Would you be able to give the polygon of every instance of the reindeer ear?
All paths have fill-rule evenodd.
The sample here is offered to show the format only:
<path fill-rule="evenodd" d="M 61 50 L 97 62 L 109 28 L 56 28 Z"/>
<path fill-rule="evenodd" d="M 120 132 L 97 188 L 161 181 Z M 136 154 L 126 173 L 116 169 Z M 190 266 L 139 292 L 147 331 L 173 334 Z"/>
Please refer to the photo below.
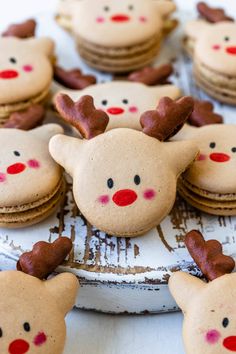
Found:
<path fill-rule="evenodd" d="M 159 0 L 154 0 L 155 2 L 155 4 L 159 14 L 163 17 L 165 17 L 167 16 L 176 10 L 176 6 L 173 1 Z"/>
<path fill-rule="evenodd" d="M 32 49 L 33 50 L 41 52 L 41 53 L 50 58 L 51 57 L 53 56 L 54 52 L 54 48 L 55 46 L 53 40 L 50 40 L 52 39 L 45 37 L 41 37 L 43 38 L 37 38 L 29 39 L 28 42 L 31 45 Z"/>
<path fill-rule="evenodd" d="M 213 25 L 203 20 L 193 20 L 195 21 L 191 21 L 186 24 L 185 31 L 186 35 L 192 38 L 197 39 L 204 35 L 204 31 L 211 26 Z"/>
<path fill-rule="evenodd" d="M 192 126 L 188 125 L 190 124 L 185 124 L 181 129 L 171 140 L 173 141 L 177 141 L 188 140 L 194 137 L 194 135 L 198 132 L 200 128 L 199 128 Z"/>
<path fill-rule="evenodd" d="M 57 134 L 62 134 L 64 131 L 62 127 L 60 125 L 56 124 L 46 124 L 42 126 L 34 129 L 30 131 L 30 132 L 36 136 L 41 137 L 39 138 L 46 140 L 44 141 L 49 141 L 51 137 L 52 137 Z"/>
<path fill-rule="evenodd" d="M 151 93 L 157 97 L 157 101 L 158 100 L 165 96 L 175 100 L 181 96 L 181 90 L 177 87 L 175 85 L 169 84 L 165 84 L 167 85 L 149 86 L 147 88 L 150 92 Z"/>
<path fill-rule="evenodd" d="M 196 146 L 194 142 L 190 141 L 181 141 L 179 142 L 167 142 L 164 147 L 166 152 L 168 155 L 168 159 L 169 163 L 172 167 L 177 177 L 178 176 L 182 173 L 182 172 L 186 170 L 188 166 L 192 163 L 198 154 L 199 151 L 197 146 Z"/>
<path fill-rule="evenodd" d="M 199 279 L 184 272 L 179 271 L 172 274 L 169 280 L 169 288 L 172 295 L 177 303 L 178 306 L 185 312 L 187 311 L 189 304 L 193 298 L 194 297 L 198 295 L 199 291 L 201 291 L 208 285 Z"/>
<path fill-rule="evenodd" d="M 77 160 L 81 153 L 82 147 L 87 142 L 80 139 L 66 136 L 64 135 L 56 135 L 50 140 L 49 145 L 49 151 L 54 160 L 63 167 L 64 167 L 67 172 L 72 176 L 73 176 L 74 169 L 75 165 L 75 160 Z"/>
<path fill-rule="evenodd" d="M 77 278 L 73 274 L 69 273 L 63 273 L 58 275 L 51 279 L 44 282 L 45 287 L 49 292 L 52 295 L 64 316 L 71 310 L 75 303 L 77 293 L 79 286 L 79 282 Z"/>

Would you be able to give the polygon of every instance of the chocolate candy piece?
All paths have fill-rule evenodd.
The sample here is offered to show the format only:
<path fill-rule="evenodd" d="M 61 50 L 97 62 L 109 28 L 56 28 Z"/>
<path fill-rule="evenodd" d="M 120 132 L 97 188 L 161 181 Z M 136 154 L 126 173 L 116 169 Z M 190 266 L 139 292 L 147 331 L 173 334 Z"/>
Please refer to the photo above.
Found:
<path fill-rule="evenodd" d="M 214 113 L 214 106 L 211 102 L 207 101 L 194 100 L 194 109 L 191 115 L 188 120 L 188 123 L 194 126 L 199 127 L 210 124 L 222 124 L 223 122 L 223 118 L 220 114 Z"/>
<path fill-rule="evenodd" d="M 26 130 L 30 130 L 41 124 L 45 116 L 45 111 L 44 107 L 38 104 L 36 104 L 31 106 L 25 111 L 15 112 L 11 114 L 7 122 L 5 123 L 3 127 L 6 128 L 12 128 Z"/>
<path fill-rule="evenodd" d="M 204 2 L 199 2 L 197 5 L 197 9 L 201 16 L 211 23 L 216 23 L 225 21 L 229 21 L 234 22 L 234 20 L 233 18 L 228 16 L 222 8 L 214 8 L 209 6 Z"/>
<path fill-rule="evenodd" d="M 167 140 L 176 134 L 182 127 L 189 117 L 193 110 L 194 105 L 194 101 L 191 97 L 187 96 L 179 99 L 180 100 L 175 101 L 167 97 L 162 98 L 159 102 L 158 106 L 156 110 L 148 111 L 142 114 L 140 122 L 144 133 L 148 135 L 156 138 L 161 141 Z"/>
<path fill-rule="evenodd" d="M 25 253 L 21 255 L 17 264 L 17 270 L 21 271 L 25 273 L 36 277 L 40 279 L 46 279 L 65 259 L 72 249 L 72 242 L 70 238 L 64 237 L 60 237 L 52 243 L 48 243 L 43 241 L 37 242 L 33 247 L 32 251 Z"/>
<path fill-rule="evenodd" d="M 55 66 L 54 71 L 54 79 L 59 83 L 68 88 L 78 90 L 83 89 L 87 87 L 96 83 L 96 77 L 92 75 L 85 75 L 80 71 L 82 70 L 78 69 L 66 70 L 61 67 L 57 66 Z"/>
<path fill-rule="evenodd" d="M 196 230 L 191 230 L 185 237 L 185 244 L 189 252 L 193 259 L 200 269 L 206 278 L 211 281 L 221 276 L 232 272 L 235 266 L 235 262 L 232 257 L 227 256 L 223 254 L 222 245 L 217 240 L 213 240 L 205 241 L 203 236 L 200 232 Z"/>
<path fill-rule="evenodd" d="M 88 95 L 81 97 L 79 101 L 75 102 L 67 95 L 63 94 L 58 94 L 56 98 L 56 108 L 64 120 L 66 121 L 78 129 L 82 136 L 86 139 L 90 139 L 100 134 L 104 133 L 109 122 L 109 117 L 104 111 L 95 109 L 93 98 Z"/>
<path fill-rule="evenodd" d="M 12 37 L 23 38 L 21 39 L 27 38 L 34 37 L 37 23 L 36 22 L 34 19 L 29 19 L 22 23 L 17 24 L 13 24 L 8 27 L 2 34 L 2 37 Z"/>
<path fill-rule="evenodd" d="M 165 84 L 168 78 L 173 72 L 173 66 L 170 64 L 165 64 L 163 65 L 158 67 L 152 68 L 154 67 L 147 67 L 139 71 L 136 71 L 130 74 L 128 78 L 129 81 L 138 82 L 151 86 L 154 85 L 160 85 Z"/>

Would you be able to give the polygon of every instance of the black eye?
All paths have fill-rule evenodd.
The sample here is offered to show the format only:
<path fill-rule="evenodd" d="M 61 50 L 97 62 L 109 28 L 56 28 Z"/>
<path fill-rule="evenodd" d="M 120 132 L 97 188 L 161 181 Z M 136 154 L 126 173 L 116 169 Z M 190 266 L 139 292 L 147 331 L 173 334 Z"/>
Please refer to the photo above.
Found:
<path fill-rule="evenodd" d="M 128 100 L 127 99 L 123 99 L 122 101 L 124 104 L 128 104 Z"/>
<path fill-rule="evenodd" d="M 108 12 L 110 10 L 109 6 L 105 6 L 104 9 L 104 11 Z"/>
<path fill-rule="evenodd" d="M 114 182 L 112 178 L 110 178 L 107 180 L 107 184 L 108 188 L 112 189 L 114 185 Z"/>
<path fill-rule="evenodd" d="M 105 106 L 109 103 L 108 102 L 107 100 L 104 100 L 100 103 L 103 103 L 101 104 Z"/>
<path fill-rule="evenodd" d="M 216 143 L 215 142 L 211 142 L 209 146 L 210 146 L 210 148 L 214 149 L 216 147 Z"/>
<path fill-rule="evenodd" d="M 130 5 L 129 4 L 128 9 L 132 11 L 134 8 L 134 6 L 133 5 Z"/>
<path fill-rule="evenodd" d="M 222 324 L 225 329 L 229 324 L 229 320 L 227 317 L 223 319 Z"/>
<path fill-rule="evenodd" d="M 233 147 L 232 150 L 233 153 L 236 153 L 236 147 Z"/>
<path fill-rule="evenodd" d="M 8 59 L 10 60 L 9 61 L 14 64 L 18 63 L 17 62 L 16 58 L 12 57 Z"/>
<path fill-rule="evenodd" d="M 134 179 L 134 183 L 137 185 L 139 185 L 141 183 L 141 179 L 139 175 L 135 175 Z"/>
<path fill-rule="evenodd" d="M 16 156 L 20 156 L 20 153 L 18 151 L 14 151 L 14 155 Z"/>
<path fill-rule="evenodd" d="M 23 325 L 23 327 L 26 332 L 30 332 L 31 328 L 30 329 L 30 324 L 27 322 L 26 321 Z"/>
<path fill-rule="evenodd" d="M 229 41 L 230 39 L 230 37 L 226 36 L 224 38 L 225 41 Z"/>
<path fill-rule="evenodd" d="M 0 330 L 0 339 L 3 335 L 3 333 L 1 327 Z"/>

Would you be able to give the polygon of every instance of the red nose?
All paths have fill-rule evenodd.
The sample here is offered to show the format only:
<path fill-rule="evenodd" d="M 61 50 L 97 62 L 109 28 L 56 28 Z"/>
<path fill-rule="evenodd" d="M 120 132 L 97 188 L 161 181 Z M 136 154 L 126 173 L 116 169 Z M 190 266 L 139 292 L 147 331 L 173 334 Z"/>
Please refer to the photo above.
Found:
<path fill-rule="evenodd" d="M 231 351 L 236 351 L 236 336 L 232 336 L 225 338 L 223 342 L 223 346 L 227 349 Z"/>
<path fill-rule="evenodd" d="M 122 114 L 124 111 L 124 109 L 117 107 L 112 107 L 108 109 L 107 108 L 107 112 L 110 114 L 115 115 Z"/>
<path fill-rule="evenodd" d="M 124 207 L 132 204 L 136 201 L 137 197 L 137 193 L 136 195 L 135 191 L 129 189 L 126 189 L 118 191 L 114 194 L 112 199 L 115 204 L 121 207 Z"/>
<path fill-rule="evenodd" d="M 27 353 L 30 347 L 28 343 L 28 342 L 24 341 L 26 340 L 19 339 L 15 340 L 9 345 L 9 346 L 8 350 L 10 354 L 23 354 Z"/>
<path fill-rule="evenodd" d="M 226 162 L 230 160 L 230 156 L 226 154 L 222 153 L 213 153 L 211 154 L 210 155 L 210 159 L 215 162 Z"/>
<path fill-rule="evenodd" d="M 113 15 L 111 18 L 111 21 L 116 22 L 126 22 L 130 20 L 130 17 L 124 14 L 115 14 L 117 15 Z"/>
<path fill-rule="evenodd" d="M 226 52 L 233 55 L 236 55 L 236 46 L 231 46 L 233 47 L 228 47 L 226 48 Z"/>
<path fill-rule="evenodd" d="M 0 71 L 0 78 L 3 79 L 12 79 L 18 77 L 18 75 L 19 75 L 17 71 L 13 70 L 3 70 L 5 71 Z"/>
<path fill-rule="evenodd" d="M 17 164 L 10 165 L 7 169 L 7 173 L 10 174 L 18 174 L 24 171 L 26 167 L 25 164 L 21 163 L 15 163 Z"/>

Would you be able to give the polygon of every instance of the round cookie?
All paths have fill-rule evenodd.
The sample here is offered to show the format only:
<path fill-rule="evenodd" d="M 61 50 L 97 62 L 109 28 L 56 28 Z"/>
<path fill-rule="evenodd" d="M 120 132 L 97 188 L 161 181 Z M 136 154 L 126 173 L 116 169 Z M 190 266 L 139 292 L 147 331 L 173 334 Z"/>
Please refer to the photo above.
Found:
<path fill-rule="evenodd" d="M 199 20 L 188 23 L 186 27 L 186 32 L 189 37 L 194 39 L 194 49 L 193 53 L 194 67 L 194 74 L 197 84 L 211 96 L 220 101 L 223 102 L 235 105 L 236 103 L 236 97 L 235 93 L 236 87 L 236 23 L 231 21 L 226 21 L 212 24 Z"/>
<path fill-rule="evenodd" d="M 188 139 L 192 140 L 199 146 L 200 154 L 197 159 L 181 177 L 179 180 L 178 187 L 180 193 L 189 203 L 203 211 L 218 215 L 236 215 L 236 176 L 235 172 L 236 150 L 235 136 L 236 132 L 236 125 L 224 125 L 214 124 L 197 128 L 186 126 L 177 137 L 177 139 Z"/>
<path fill-rule="evenodd" d="M 141 118 L 142 132 L 127 128 L 117 128 L 104 133 L 110 119 L 104 111 L 94 109 L 92 96 L 85 96 L 75 103 L 66 95 L 59 94 L 56 101 L 58 110 L 65 119 L 72 122 L 76 122 L 82 136 L 90 140 L 85 140 L 58 135 L 50 140 L 49 150 L 52 156 L 73 178 L 73 191 L 76 203 L 84 216 L 93 225 L 102 231 L 113 235 L 131 237 L 143 234 L 159 223 L 170 211 L 174 203 L 176 195 L 176 182 L 179 175 L 194 159 L 198 151 L 194 143 L 188 142 L 167 143 L 163 142 L 175 133 L 192 112 L 193 106 L 193 100 L 188 97 L 183 98 L 176 102 L 166 97 L 161 100 L 157 110 L 144 113 Z"/>
<path fill-rule="evenodd" d="M 0 126 L 4 124 L 11 114 L 15 112 L 26 110 L 31 106 L 38 103 L 42 103 L 46 100 L 49 93 L 53 74 L 51 59 L 53 55 L 54 45 L 53 41 L 47 38 L 42 38 L 38 39 L 34 38 L 26 39 L 22 39 L 11 37 L 2 37 L 0 40 L 0 50 L 2 54 L 0 61 Z"/>
<path fill-rule="evenodd" d="M 0 293 L 1 291 L 0 305 L 1 327 L 0 326 L 1 340 L 1 353 L 17 354 L 30 353 L 35 354 L 39 353 L 48 354 L 62 354 L 64 347 L 66 335 L 66 328 L 64 318 L 68 311 L 73 307 L 78 287 L 78 282 L 75 276 L 67 273 L 61 274 L 50 280 L 43 281 L 19 271 L 4 271 L 0 273 Z"/>
<path fill-rule="evenodd" d="M 134 70 L 143 67 L 152 61 L 159 51 L 162 40 L 166 33 L 171 32 L 171 21 L 166 18 L 175 10 L 175 6 L 173 2 L 164 0 L 136 0 L 132 2 L 125 0 L 121 2 L 117 0 L 108 1 L 104 0 L 94 3 L 93 0 L 74 1 L 74 5 L 67 8 L 71 9 L 72 29 L 78 44 L 78 49 L 81 56 L 89 65 L 103 71 L 112 72 L 125 72 Z M 172 22 L 172 29 L 176 26 L 176 22 Z M 168 25 L 165 24 L 168 20 Z"/>
<path fill-rule="evenodd" d="M 91 95 L 94 99 L 95 106 L 100 109 L 101 109 L 107 113 L 109 117 L 109 123 L 106 130 L 117 128 L 131 128 L 141 130 L 140 119 L 140 115 L 149 109 L 155 109 L 161 97 L 167 96 L 173 99 L 179 98 L 181 93 L 179 89 L 175 86 L 170 84 L 157 86 L 149 86 L 139 83 L 124 81 L 113 81 L 90 86 L 83 90 L 63 90 L 60 92 L 68 95 L 75 101 L 86 95 Z M 53 97 L 55 102 L 57 96 Z"/>
<path fill-rule="evenodd" d="M 64 182 L 61 168 L 54 162 L 50 156 L 48 149 L 48 142 L 52 136 L 63 131 L 60 126 L 53 124 L 49 124 L 30 131 L 25 131 L 14 129 L 0 129 L 0 137 L 1 143 L 4 147 L 0 153 L 0 226 L 12 228 L 35 224 L 49 215 L 56 209 L 64 193 Z"/>

